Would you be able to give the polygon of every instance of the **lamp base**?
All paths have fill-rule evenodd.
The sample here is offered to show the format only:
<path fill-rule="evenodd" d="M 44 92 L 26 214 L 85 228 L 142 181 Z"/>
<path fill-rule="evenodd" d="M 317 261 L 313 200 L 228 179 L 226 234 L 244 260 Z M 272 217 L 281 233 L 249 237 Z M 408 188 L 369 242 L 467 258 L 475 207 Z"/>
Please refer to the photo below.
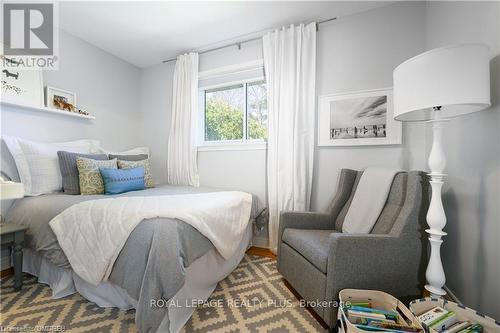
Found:
<path fill-rule="evenodd" d="M 428 163 L 431 171 L 429 182 L 432 190 L 432 194 L 430 203 L 426 218 L 429 227 L 426 231 L 429 235 L 428 239 L 431 247 L 431 251 L 426 272 L 427 285 L 424 288 L 429 291 L 433 297 L 441 297 L 447 294 L 443 287 L 446 280 L 440 254 L 440 248 L 443 242 L 442 237 L 447 234 L 443 230 L 446 224 L 446 215 L 443 206 L 441 195 L 442 187 L 446 176 L 443 172 L 445 168 L 446 162 L 445 156 L 442 144 L 442 132 L 444 125 L 448 120 L 440 118 L 440 106 L 433 109 L 434 117 L 431 121 L 433 130 L 433 141 Z"/>
<path fill-rule="evenodd" d="M 430 292 L 432 298 L 439 298 L 444 296 L 447 294 L 445 290 L 441 288 L 437 288 L 427 284 L 426 286 L 425 284 L 425 289 Z"/>

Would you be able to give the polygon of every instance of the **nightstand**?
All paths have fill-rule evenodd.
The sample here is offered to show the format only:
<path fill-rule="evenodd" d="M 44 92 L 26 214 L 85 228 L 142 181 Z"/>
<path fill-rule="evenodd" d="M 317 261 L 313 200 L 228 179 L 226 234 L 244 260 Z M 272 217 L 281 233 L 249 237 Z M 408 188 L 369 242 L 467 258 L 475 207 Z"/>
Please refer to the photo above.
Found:
<path fill-rule="evenodd" d="M 13 224 L 0 224 L 0 230 L 1 242 L 2 246 L 9 246 L 12 248 L 14 267 L 14 290 L 17 291 L 21 289 L 22 285 L 22 262 L 23 260 L 22 245 L 24 241 L 25 232 L 27 227 L 19 225 Z"/>

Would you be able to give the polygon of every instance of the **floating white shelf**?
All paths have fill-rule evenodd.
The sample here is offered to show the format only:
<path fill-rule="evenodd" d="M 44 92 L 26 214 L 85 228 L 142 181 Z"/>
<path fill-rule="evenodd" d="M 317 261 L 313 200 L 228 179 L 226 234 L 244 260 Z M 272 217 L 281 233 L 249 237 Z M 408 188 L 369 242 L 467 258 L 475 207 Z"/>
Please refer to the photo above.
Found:
<path fill-rule="evenodd" d="M 81 114 L 62 110 L 40 106 L 29 105 L 13 103 L 2 101 L 1 104 L 3 106 L 15 107 L 27 109 L 37 111 L 56 114 L 72 117 L 94 120 L 95 118 L 94 116 L 86 115 Z"/>

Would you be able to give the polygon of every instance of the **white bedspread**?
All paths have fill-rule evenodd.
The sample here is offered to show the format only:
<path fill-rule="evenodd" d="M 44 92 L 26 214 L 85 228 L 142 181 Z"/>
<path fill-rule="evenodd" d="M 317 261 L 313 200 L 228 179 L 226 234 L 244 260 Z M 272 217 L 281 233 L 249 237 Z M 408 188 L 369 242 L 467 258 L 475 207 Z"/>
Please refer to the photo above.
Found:
<path fill-rule="evenodd" d="M 250 218 L 252 202 L 252 195 L 242 192 L 214 192 L 197 194 L 142 197 L 124 197 L 85 201 L 69 207 L 51 221 L 50 225 L 58 240 L 74 271 L 83 279 L 95 285 L 108 279 L 115 261 L 133 229 L 144 219 L 159 217 L 179 219 L 189 224 L 210 240 L 221 255 L 226 259 L 232 256 L 240 243 Z"/>

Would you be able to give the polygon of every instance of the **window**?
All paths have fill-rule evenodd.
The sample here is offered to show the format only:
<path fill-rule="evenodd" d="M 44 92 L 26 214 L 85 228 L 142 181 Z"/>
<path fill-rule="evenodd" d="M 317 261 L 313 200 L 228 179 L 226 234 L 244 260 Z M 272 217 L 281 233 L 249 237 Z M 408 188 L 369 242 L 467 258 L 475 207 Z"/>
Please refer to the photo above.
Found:
<path fill-rule="evenodd" d="M 265 82 L 261 81 L 253 81 L 211 89 L 207 89 L 203 91 L 204 99 L 204 143 L 239 142 L 251 142 L 264 141 L 267 137 L 267 92 Z"/>

